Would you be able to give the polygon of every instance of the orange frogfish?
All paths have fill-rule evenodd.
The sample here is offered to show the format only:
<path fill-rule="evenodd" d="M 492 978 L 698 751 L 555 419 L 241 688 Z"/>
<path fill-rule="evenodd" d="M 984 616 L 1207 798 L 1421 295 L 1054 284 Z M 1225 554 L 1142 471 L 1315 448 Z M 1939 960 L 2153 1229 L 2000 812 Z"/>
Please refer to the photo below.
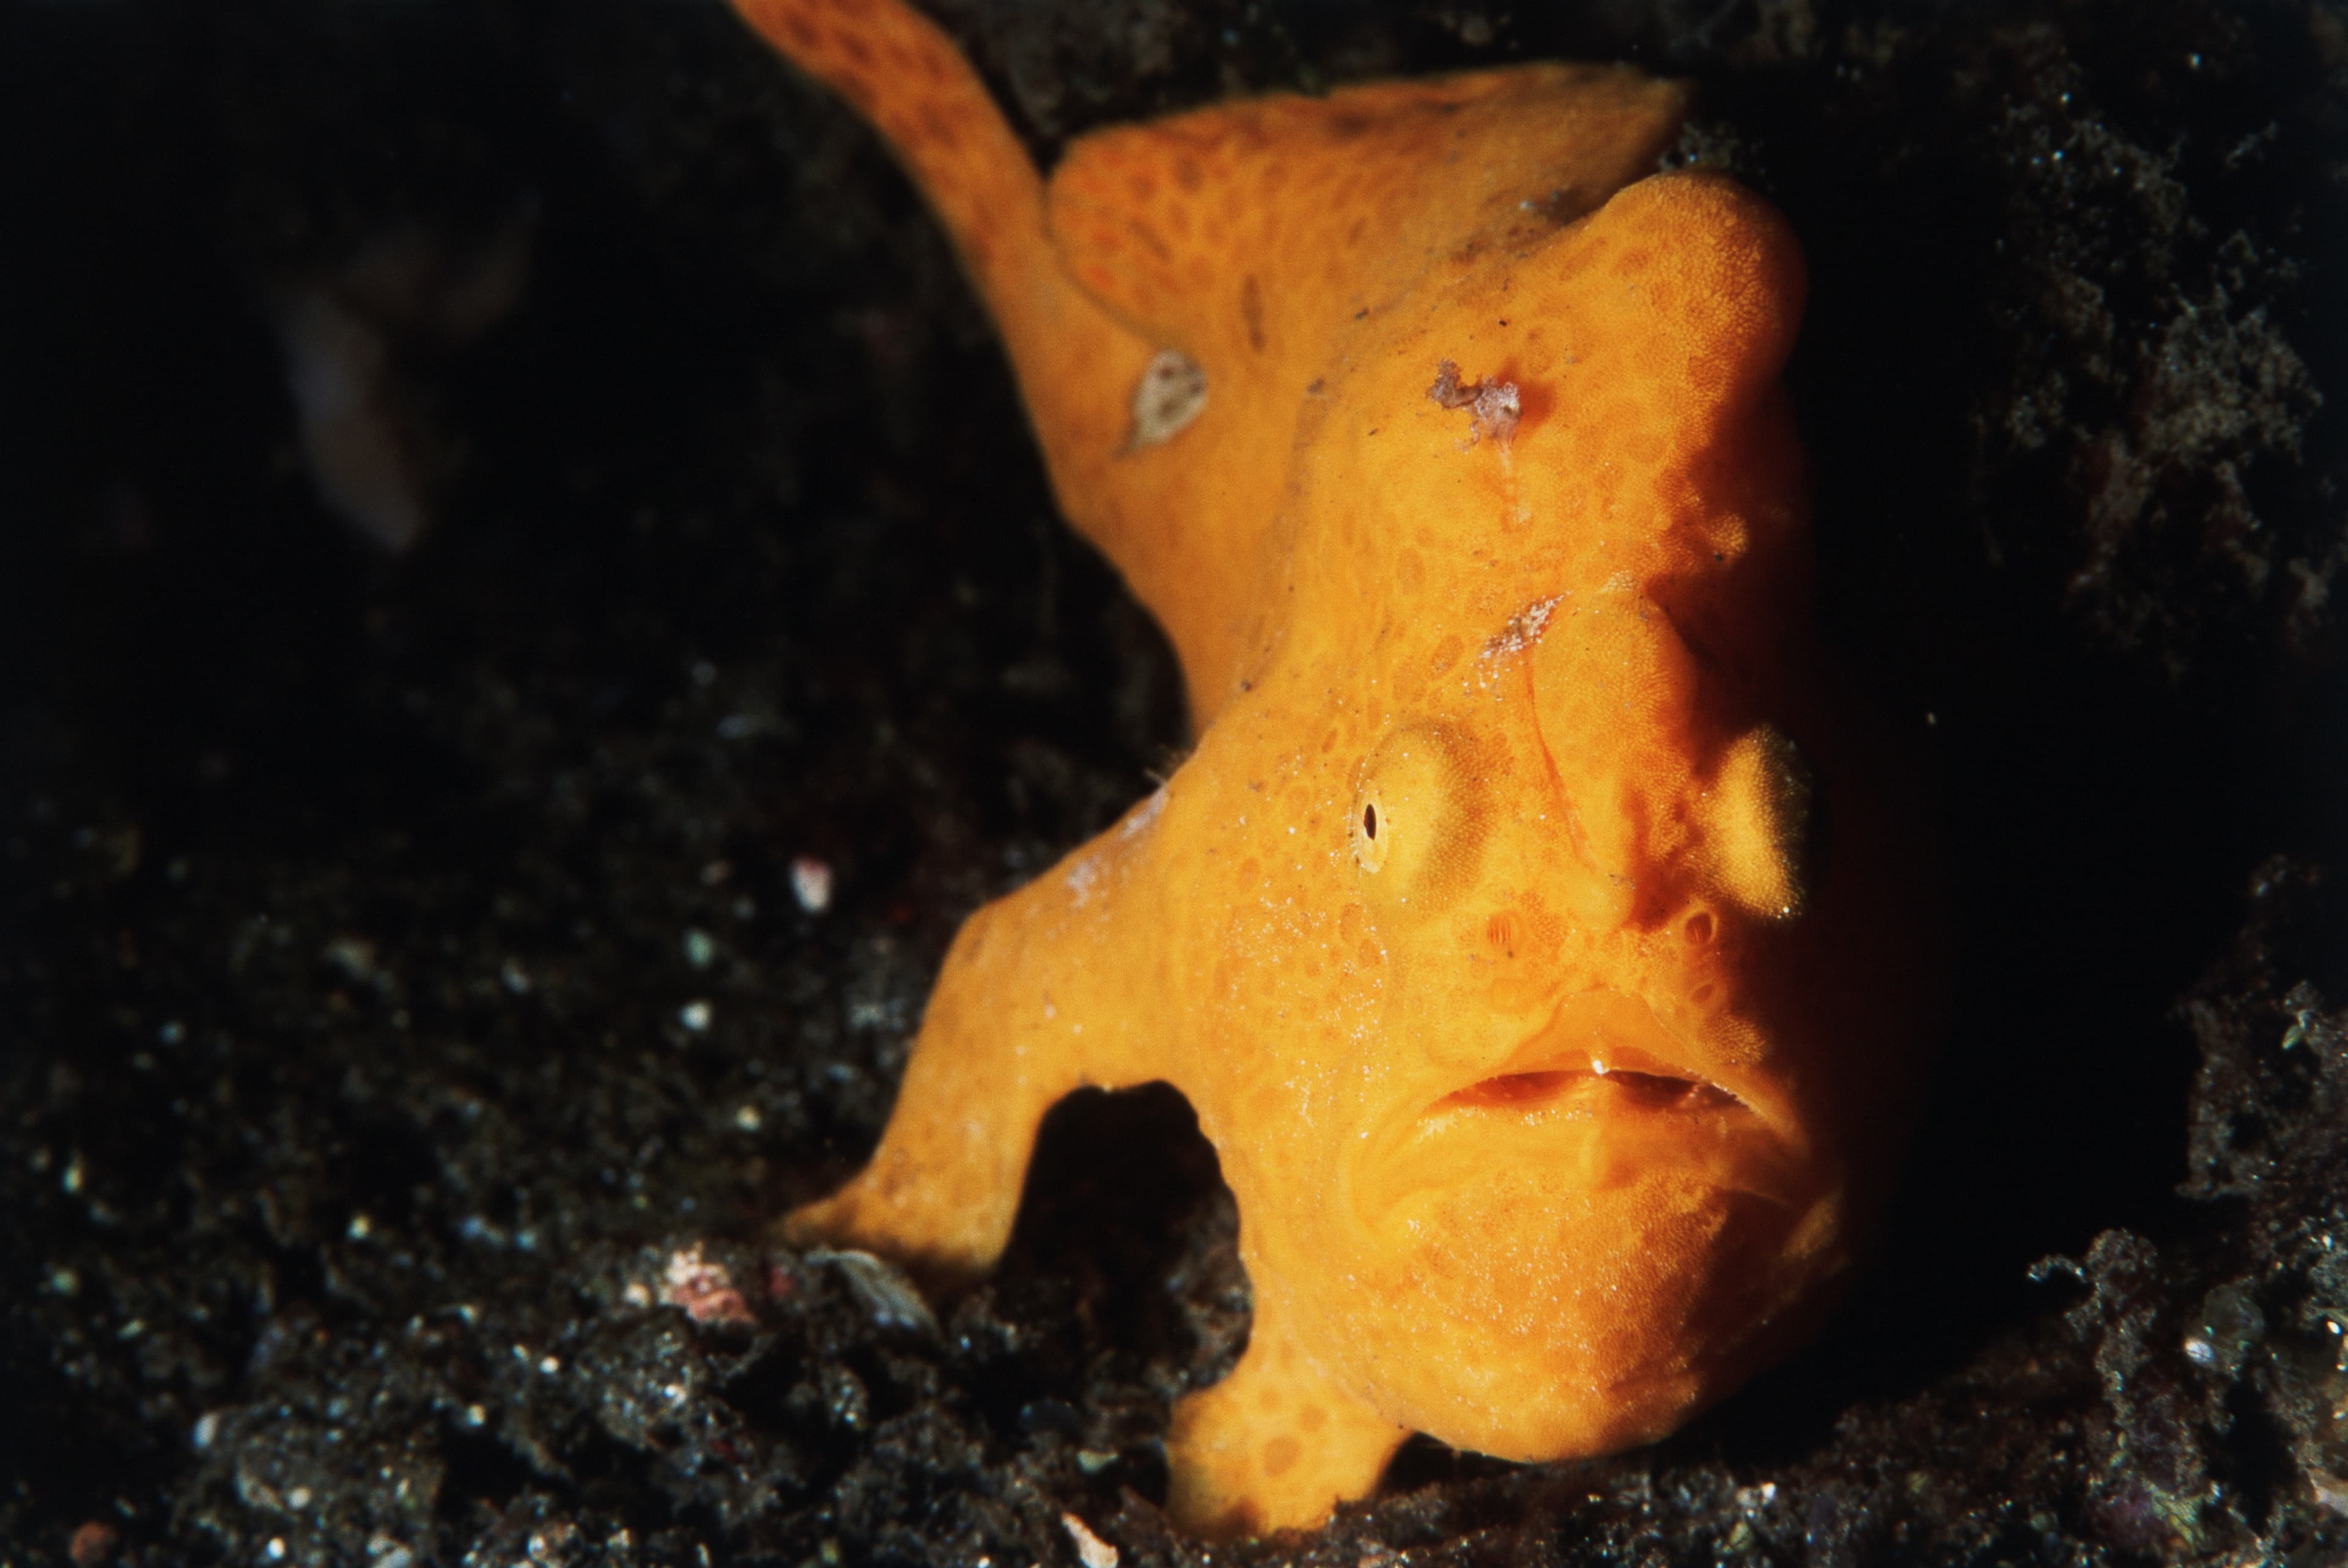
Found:
<path fill-rule="evenodd" d="M 1166 784 L 1035 882 L 972 916 L 947 954 L 883 1139 L 860 1175 L 785 1221 L 787 1235 L 888 1255 L 935 1281 L 984 1272 L 1005 1246 L 1040 1119 L 1076 1088 L 1169 1081 L 1188 1096 L 1237 1202 L 1254 1319 L 1237 1369 L 1177 1406 L 1169 1437 L 1171 1513 L 1209 1536 L 1313 1524 L 1369 1489 L 1408 1433 L 1520 1460 L 1597 1454 L 1665 1434 L 1811 1334 L 1884 1202 L 1920 1053 L 1919 899 L 1883 764 L 1845 713 L 1813 629 L 1804 464 L 1780 375 L 1804 302 L 1804 261 L 1784 220 L 1725 177 L 1654 170 L 1683 115 L 1682 90 L 1625 68 L 1545 64 L 1245 101 L 1081 137 L 1045 179 L 953 44 L 900 0 L 736 0 L 756 29 L 870 118 L 928 197 L 1001 332 L 1062 507 L 1164 625 L 1185 672 L 1197 746 Z"/>

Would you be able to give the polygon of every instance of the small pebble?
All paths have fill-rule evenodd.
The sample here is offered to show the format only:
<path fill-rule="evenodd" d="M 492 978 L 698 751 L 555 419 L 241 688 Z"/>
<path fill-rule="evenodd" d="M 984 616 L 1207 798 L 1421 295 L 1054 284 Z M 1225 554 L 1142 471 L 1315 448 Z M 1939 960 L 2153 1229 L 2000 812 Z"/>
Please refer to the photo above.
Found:
<path fill-rule="evenodd" d="M 891 1265 L 870 1253 L 853 1249 L 835 1250 L 817 1248 L 804 1254 L 807 1263 L 835 1265 L 856 1296 L 880 1326 L 912 1329 L 932 1335 L 940 1331 L 933 1313 L 910 1281 Z"/>
<path fill-rule="evenodd" d="M 667 1261 L 660 1298 L 664 1304 L 680 1307 L 694 1322 L 754 1326 L 757 1318 L 724 1265 L 705 1257 L 698 1244 L 674 1251 Z"/>
<path fill-rule="evenodd" d="M 1117 1568 L 1120 1554 L 1116 1547 L 1099 1537 L 1074 1512 L 1063 1512 L 1062 1522 L 1075 1546 L 1079 1562 L 1086 1568 Z"/>
<path fill-rule="evenodd" d="M 696 999 L 686 1004 L 678 1010 L 678 1020 L 687 1031 L 697 1033 L 705 1031 L 710 1024 L 712 1014 L 710 1004 L 705 1000 Z"/>
<path fill-rule="evenodd" d="M 803 856 L 793 858 L 790 867 L 790 879 L 794 896 L 801 909 L 811 914 L 823 912 L 830 905 L 833 890 L 833 873 L 828 863 L 813 856 Z"/>
<path fill-rule="evenodd" d="M 111 1526 L 100 1521 L 90 1521 L 80 1525 L 73 1532 L 68 1542 L 68 1556 L 77 1568 L 90 1568 L 111 1558 L 118 1542 L 118 1532 Z"/>
<path fill-rule="evenodd" d="M 327 944 L 322 956 L 331 965 L 353 981 L 364 982 L 373 978 L 378 967 L 378 953 L 375 943 L 364 938 L 345 935 L 335 938 Z"/>

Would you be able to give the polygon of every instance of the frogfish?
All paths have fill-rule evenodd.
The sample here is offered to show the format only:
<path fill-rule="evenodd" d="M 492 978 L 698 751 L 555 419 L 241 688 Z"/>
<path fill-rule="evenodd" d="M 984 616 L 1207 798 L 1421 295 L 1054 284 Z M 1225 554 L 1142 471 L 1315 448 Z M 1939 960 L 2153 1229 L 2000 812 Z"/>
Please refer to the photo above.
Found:
<path fill-rule="evenodd" d="M 1005 1248 L 1044 1113 L 1078 1087 L 1169 1082 L 1188 1099 L 1237 1204 L 1252 1324 L 1235 1370 L 1177 1404 L 1168 1437 L 1169 1513 L 1208 1538 L 1313 1525 L 1371 1489 L 1408 1434 L 1520 1461 L 1604 1453 L 1663 1436 L 1817 1333 L 1886 1204 L 1920 1060 L 1926 942 L 1898 767 L 1826 657 L 1815 623 L 1806 463 L 1781 376 L 1806 297 L 1800 247 L 1772 207 L 1719 173 L 1657 168 L 1680 131 L 1684 89 L 1625 67 L 1547 63 L 1238 101 L 1076 138 L 1045 179 L 953 41 L 901 0 L 734 0 L 753 28 L 875 126 L 937 214 L 1002 336 L 1059 507 L 1163 626 L 1182 667 L 1196 746 L 1163 785 L 1042 876 L 971 915 L 948 949 L 880 1145 L 860 1175 L 783 1221 L 790 1240 L 872 1251 L 943 1286 L 983 1276 Z"/>

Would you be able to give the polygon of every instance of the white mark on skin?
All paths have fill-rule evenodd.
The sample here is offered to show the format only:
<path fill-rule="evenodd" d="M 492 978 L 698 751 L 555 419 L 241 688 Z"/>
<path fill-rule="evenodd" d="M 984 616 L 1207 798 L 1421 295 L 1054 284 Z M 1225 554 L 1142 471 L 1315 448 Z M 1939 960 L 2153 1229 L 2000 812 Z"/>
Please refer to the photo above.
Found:
<path fill-rule="evenodd" d="M 1167 789 L 1162 785 L 1128 815 L 1119 830 L 1120 839 L 1129 839 L 1150 829 L 1161 815 L 1167 802 Z"/>
<path fill-rule="evenodd" d="M 1518 612 L 1485 645 L 1481 656 L 1484 661 L 1494 661 L 1522 652 L 1538 642 L 1564 596 L 1553 595 L 1534 602 Z"/>
<path fill-rule="evenodd" d="M 1498 440 L 1505 449 L 1517 428 L 1522 413 L 1518 388 L 1514 383 L 1460 382 L 1457 364 L 1447 359 L 1439 362 L 1437 376 L 1427 395 L 1444 409 L 1468 409 L 1471 415 L 1470 435 L 1460 445 L 1462 450 L 1474 446 L 1488 435 Z"/>
<path fill-rule="evenodd" d="M 1207 405 L 1208 384 L 1203 367 L 1174 349 L 1161 349 L 1152 356 L 1136 384 L 1131 401 L 1132 430 L 1126 448 L 1130 453 L 1167 443 L 1198 418 Z"/>
<path fill-rule="evenodd" d="M 1074 861 L 1066 874 L 1065 882 L 1071 893 L 1074 905 L 1080 908 L 1088 902 L 1099 880 L 1100 868 L 1094 855 L 1086 854 Z"/>

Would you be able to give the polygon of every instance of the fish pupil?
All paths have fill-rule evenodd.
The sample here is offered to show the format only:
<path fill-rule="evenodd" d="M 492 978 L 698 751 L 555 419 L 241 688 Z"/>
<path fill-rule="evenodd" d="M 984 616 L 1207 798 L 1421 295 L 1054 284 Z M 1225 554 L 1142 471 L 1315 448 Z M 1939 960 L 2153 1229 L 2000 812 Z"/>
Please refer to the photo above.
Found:
<path fill-rule="evenodd" d="M 1363 815 L 1363 826 L 1365 836 L 1375 841 L 1377 832 L 1377 817 L 1375 804 L 1365 804 Z"/>

